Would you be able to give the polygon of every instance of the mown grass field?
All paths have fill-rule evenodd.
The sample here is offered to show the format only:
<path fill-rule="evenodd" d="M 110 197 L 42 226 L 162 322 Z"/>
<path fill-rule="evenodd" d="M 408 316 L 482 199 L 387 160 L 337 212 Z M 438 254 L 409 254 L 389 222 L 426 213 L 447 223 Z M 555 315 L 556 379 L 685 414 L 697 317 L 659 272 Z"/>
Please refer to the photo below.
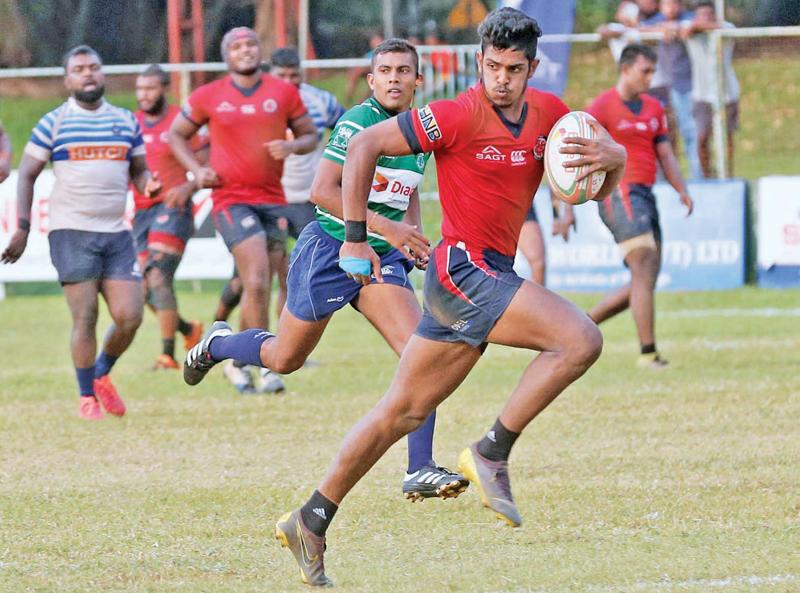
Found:
<path fill-rule="evenodd" d="M 397 444 L 347 499 L 330 531 L 327 568 L 341 591 L 578 592 L 800 592 L 800 380 L 797 354 L 800 349 L 800 292 L 747 289 L 726 292 L 658 295 L 660 346 L 673 365 L 660 374 L 634 369 L 636 345 L 631 318 L 626 314 L 604 326 L 605 350 L 596 366 L 557 400 L 521 437 L 512 455 L 512 483 L 526 523 L 517 531 L 500 525 L 469 490 L 459 500 L 411 505 L 399 494 L 406 445 Z M 221 592 L 305 591 L 292 559 L 273 539 L 273 523 L 283 512 L 302 503 L 320 478 L 346 431 L 380 396 L 392 376 L 396 360 L 374 331 L 350 309 L 336 316 L 313 358 L 319 365 L 287 378 L 290 393 L 267 397 L 236 396 L 216 369 L 198 388 L 186 388 L 177 374 L 147 370 L 159 350 L 155 321 L 149 314 L 132 348 L 113 372 L 130 409 L 126 418 L 87 423 L 76 418 L 75 384 L 68 354 L 69 317 L 62 296 L 21 296 L 1 301 L 3 364 L 0 370 L 0 592 Z M 440 410 L 436 446 L 438 461 L 452 466 L 460 449 L 487 429 L 532 354 L 493 346 L 470 377 Z M 179 295 L 186 316 L 208 320 L 216 295 L 187 293 Z M 585 308 L 597 297 L 579 294 L 576 301 Z"/>

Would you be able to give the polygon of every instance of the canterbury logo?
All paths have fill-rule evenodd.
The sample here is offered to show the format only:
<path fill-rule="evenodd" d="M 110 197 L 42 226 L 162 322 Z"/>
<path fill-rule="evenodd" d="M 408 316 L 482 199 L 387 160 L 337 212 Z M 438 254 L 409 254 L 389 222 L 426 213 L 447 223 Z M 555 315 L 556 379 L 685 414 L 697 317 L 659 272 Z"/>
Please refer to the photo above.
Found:
<path fill-rule="evenodd" d="M 303 563 L 307 566 L 311 566 L 315 562 L 318 560 L 319 556 L 317 553 L 313 557 L 309 554 L 307 545 L 302 530 L 298 521 L 295 525 L 298 538 L 300 542 L 301 554 Z"/>
<path fill-rule="evenodd" d="M 526 162 L 526 158 L 525 151 L 521 150 L 516 150 L 511 152 L 510 157 L 512 164 L 523 164 Z"/>
<path fill-rule="evenodd" d="M 127 160 L 128 152 L 128 146 L 77 146 L 68 148 L 69 160 L 78 161 L 105 160 L 120 161 Z"/>

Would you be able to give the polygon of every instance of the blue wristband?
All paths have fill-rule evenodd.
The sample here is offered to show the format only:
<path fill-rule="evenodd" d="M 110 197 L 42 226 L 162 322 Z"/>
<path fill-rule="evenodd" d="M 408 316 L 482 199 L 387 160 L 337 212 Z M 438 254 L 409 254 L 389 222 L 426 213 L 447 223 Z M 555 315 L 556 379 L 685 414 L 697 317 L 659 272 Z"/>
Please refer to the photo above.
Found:
<path fill-rule="evenodd" d="M 340 258 L 339 266 L 342 270 L 350 274 L 356 274 L 368 276 L 371 274 L 372 266 L 370 260 L 356 257 L 348 257 Z"/>

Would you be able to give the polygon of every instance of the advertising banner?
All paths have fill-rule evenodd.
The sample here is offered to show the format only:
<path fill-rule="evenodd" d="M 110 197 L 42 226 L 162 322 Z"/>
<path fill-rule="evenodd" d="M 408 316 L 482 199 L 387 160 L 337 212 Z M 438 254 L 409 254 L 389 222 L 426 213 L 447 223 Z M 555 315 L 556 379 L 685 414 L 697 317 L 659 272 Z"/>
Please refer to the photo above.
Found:
<path fill-rule="evenodd" d="M 800 177 L 778 176 L 760 178 L 758 185 L 758 243 L 757 272 L 759 286 L 778 287 L 800 286 Z"/>

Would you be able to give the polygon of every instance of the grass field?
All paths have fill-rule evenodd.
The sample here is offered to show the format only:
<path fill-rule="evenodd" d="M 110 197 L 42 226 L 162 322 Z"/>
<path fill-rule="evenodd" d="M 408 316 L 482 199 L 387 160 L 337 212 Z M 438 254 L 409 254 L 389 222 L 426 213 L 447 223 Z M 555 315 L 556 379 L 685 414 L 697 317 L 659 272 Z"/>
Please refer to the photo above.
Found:
<path fill-rule="evenodd" d="M 409 504 L 399 495 L 406 445 L 396 445 L 347 499 L 330 531 L 327 568 L 341 591 L 575 592 L 800 592 L 800 377 L 797 372 L 800 343 L 800 292 L 744 289 L 730 292 L 658 295 L 660 346 L 674 364 L 661 374 L 634 369 L 636 346 L 631 318 L 625 315 L 604 326 L 605 350 L 597 365 L 548 409 L 519 440 L 512 455 L 512 481 L 526 523 L 518 531 L 499 525 L 470 490 L 456 501 Z M 61 296 L 28 296 L 1 301 L 3 364 L 0 374 L 0 582 L 1 592 L 251 592 L 304 591 L 292 558 L 273 541 L 273 525 L 279 514 L 302 503 L 320 478 L 346 431 L 379 397 L 391 378 L 396 360 L 374 331 L 349 309 L 336 316 L 313 358 L 319 365 L 287 378 L 290 394 L 266 397 L 235 396 L 216 369 L 198 388 L 187 389 L 176 374 L 148 372 L 159 345 L 154 320 L 149 315 L 132 348 L 113 373 L 130 408 L 127 417 L 89 424 L 76 418 L 75 382 L 68 355 L 68 312 Z M 436 449 L 439 462 L 453 466 L 459 450 L 488 428 L 531 354 L 492 346 L 470 378 L 440 410 Z M 207 320 L 213 306 L 214 294 L 180 294 L 185 314 Z M 579 295 L 576 302 L 587 307 L 596 297 Z"/>

